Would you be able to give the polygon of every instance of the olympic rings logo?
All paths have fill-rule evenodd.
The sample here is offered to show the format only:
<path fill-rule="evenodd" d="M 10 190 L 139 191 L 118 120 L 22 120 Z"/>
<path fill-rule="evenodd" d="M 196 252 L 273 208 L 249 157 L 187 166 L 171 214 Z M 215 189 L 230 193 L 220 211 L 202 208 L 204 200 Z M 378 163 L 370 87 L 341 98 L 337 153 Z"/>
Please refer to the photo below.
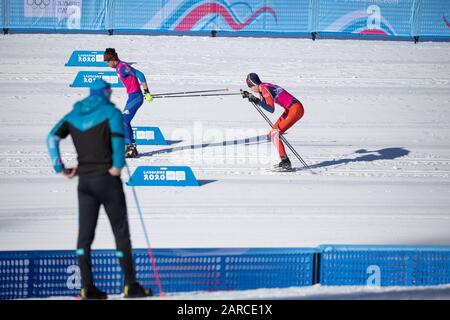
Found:
<path fill-rule="evenodd" d="M 27 0 L 27 5 L 32 7 L 33 8 L 37 8 L 44 9 L 50 5 L 51 1 L 52 0 Z"/>

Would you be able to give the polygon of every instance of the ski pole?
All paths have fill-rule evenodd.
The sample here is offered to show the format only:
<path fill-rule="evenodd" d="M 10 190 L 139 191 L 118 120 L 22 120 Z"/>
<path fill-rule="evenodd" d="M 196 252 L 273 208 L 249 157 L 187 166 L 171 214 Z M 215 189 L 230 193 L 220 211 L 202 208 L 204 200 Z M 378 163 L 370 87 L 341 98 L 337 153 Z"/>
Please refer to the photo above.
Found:
<path fill-rule="evenodd" d="M 211 97 L 220 96 L 227 96 L 242 95 L 239 93 L 226 93 L 224 94 L 208 94 L 184 95 L 177 95 L 159 96 L 152 96 L 156 99 L 157 98 L 176 98 L 193 97 L 207 97 L 207 96 Z"/>
<path fill-rule="evenodd" d="M 154 272 L 160 295 L 161 297 L 165 296 L 163 291 L 161 282 L 158 271 L 157 271 L 155 259 L 152 248 L 150 244 L 150 243 L 147 231 L 140 206 L 134 186 L 131 186 L 134 198 L 139 216 L 141 224 L 144 234 L 147 246 L 148 254 L 151 261 L 152 267 Z M 129 177 L 130 182 L 132 178 L 129 167 L 127 163 L 125 163 Z"/>
<path fill-rule="evenodd" d="M 310 167 L 309 166 L 297 152 L 292 146 L 286 139 L 282 134 L 279 134 L 280 138 L 288 147 L 294 154 L 302 164 L 305 168 L 309 169 L 312 173 L 314 173 Z M 272 128 L 273 128 L 273 124 L 270 120 L 260 109 L 254 102 L 250 101 L 255 108 Z"/>
<path fill-rule="evenodd" d="M 230 90 L 228 88 L 224 88 L 224 89 L 203 90 L 191 91 L 179 92 L 165 93 L 161 93 L 153 94 L 153 97 L 161 96 L 178 95 L 182 95 L 198 93 L 217 92 L 226 91 Z"/>

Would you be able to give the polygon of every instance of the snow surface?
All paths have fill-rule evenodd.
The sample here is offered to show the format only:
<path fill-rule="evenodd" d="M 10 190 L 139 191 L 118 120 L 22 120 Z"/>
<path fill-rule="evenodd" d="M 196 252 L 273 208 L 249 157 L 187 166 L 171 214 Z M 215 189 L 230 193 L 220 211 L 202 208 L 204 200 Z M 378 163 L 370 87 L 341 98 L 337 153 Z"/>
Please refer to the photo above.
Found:
<path fill-rule="evenodd" d="M 380 287 L 358 286 L 327 286 L 316 285 L 309 287 L 297 287 L 274 289 L 264 289 L 233 291 L 168 293 L 163 297 L 156 296 L 140 300 L 253 300 L 257 299 L 270 300 L 357 300 L 385 300 L 389 299 L 402 300 L 446 300 L 450 299 L 450 285 L 446 285 L 425 287 Z M 44 300 L 73 300 L 73 297 L 52 297 Z M 116 300 L 124 299 L 122 295 L 110 295 L 107 299 Z"/>
<path fill-rule="evenodd" d="M 154 248 L 207 247 L 310 247 L 325 243 L 342 244 L 450 244 L 450 43 L 428 43 L 335 40 L 222 38 L 146 36 L 62 35 L 9 35 L 0 37 L 0 250 L 74 249 L 77 229 L 76 179 L 70 181 L 53 173 L 45 145 L 45 137 L 54 124 L 87 94 L 87 89 L 68 88 L 77 72 L 83 69 L 64 66 L 72 51 L 115 47 L 125 61 L 137 62 L 136 67 L 145 72 L 152 93 L 228 87 L 232 93 L 244 87 L 247 72 L 258 72 L 263 80 L 281 85 L 300 99 L 305 107 L 305 117 L 285 136 L 312 167 L 315 174 L 302 170 L 291 173 L 273 173 L 266 170 L 276 159 L 268 142 L 245 143 L 245 139 L 265 135 L 269 128 L 257 112 L 240 97 L 161 99 L 144 105 L 135 118 L 133 125 L 159 126 L 172 145 L 138 148 L 145 155 L 127 162 L 132 169 L 139 165 L 189 165 L 203 183 L 202 187 L 162 188 L 143 187 L 136 189 Z M 367 293 L 368 288 L 325 289 L 316 287 L 252 292 L 249 297 L 302 297 L 327 292 L 331 295 Z M 146 247 L 131 191 L 126 187 L 133 244 L 136 248 Z M 109 224 L 103 213 L 98 225 L 94 248 L 114 248 L 114 243 Z M 69 139 L 62 143 L 62 155 L 69 165 L 77 163 L 74 150 Z M 113 92 L 113 100 L 122 110 L 127 96 L 122 88 Z M 425 293 L 448 294 L 449 288 L 426 288 Z M 247 297 L 245 293 L 219 293 L 220 298 Z M 389 288 L 386 293 L 408 290 Z M 292 155 L 294 166 L 302 167 Z M 282 113 L 277 108 L 272 120 Z M 224 147 L 223 141 L 232 142 Z"/>

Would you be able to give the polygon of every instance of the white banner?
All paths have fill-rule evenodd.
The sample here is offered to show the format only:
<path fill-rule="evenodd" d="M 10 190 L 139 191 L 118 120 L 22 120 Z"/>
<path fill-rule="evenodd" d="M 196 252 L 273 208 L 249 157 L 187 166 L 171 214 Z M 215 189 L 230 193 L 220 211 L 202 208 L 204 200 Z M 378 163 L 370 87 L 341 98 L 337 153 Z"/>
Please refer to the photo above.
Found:
<path fill-rule="evenodd" d="M 59 20 L 66 19 L 66 18 L 79 21 L 81 17 L 82 7 L 82 0 L 24 0 L 24 17 L 51 17 L 49 18 L 55 17 Z"/>

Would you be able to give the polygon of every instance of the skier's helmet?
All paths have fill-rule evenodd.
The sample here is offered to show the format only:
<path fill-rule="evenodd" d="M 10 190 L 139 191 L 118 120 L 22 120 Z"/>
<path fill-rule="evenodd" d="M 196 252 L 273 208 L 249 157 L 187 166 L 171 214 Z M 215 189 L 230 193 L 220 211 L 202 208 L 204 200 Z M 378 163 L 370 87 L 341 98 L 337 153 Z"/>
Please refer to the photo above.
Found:
<path fill-rule="evenodd" d="M 247 76 L 246 81 L 249 88 L 250 88 L 256 85 L 260 85 L 262 83 L 259 77 L 256 73 L 249 73 Z"/>

